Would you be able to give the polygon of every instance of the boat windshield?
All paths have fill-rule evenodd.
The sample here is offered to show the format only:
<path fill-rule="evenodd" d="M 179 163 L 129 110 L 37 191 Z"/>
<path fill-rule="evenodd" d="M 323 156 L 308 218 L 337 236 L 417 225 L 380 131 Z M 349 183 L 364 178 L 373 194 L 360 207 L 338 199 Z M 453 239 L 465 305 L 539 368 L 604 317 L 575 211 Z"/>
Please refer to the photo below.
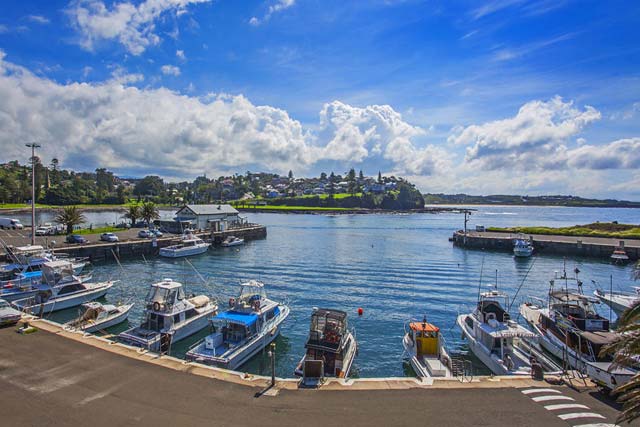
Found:
<path fill-rule="evenodd" d="M 241 284 L 240 289 L 238 300 L 242 302 L 245 302 L 250 305 L 253 302 L 257 300 L 262 300 L 266 299 L 266 293 L 264 289 L 264 284 L 255 280 L 251 280 L 251 281 Z"/>
<path fill-rule="evenodd" d="M 179 283 L 173 282 L 167 282 L 165 283 L 152 285 L 146 298 L 147 302 L 152 304 L 155 303 L 171 305 L 177 302 L 185 299 L 184 289 Z"/>

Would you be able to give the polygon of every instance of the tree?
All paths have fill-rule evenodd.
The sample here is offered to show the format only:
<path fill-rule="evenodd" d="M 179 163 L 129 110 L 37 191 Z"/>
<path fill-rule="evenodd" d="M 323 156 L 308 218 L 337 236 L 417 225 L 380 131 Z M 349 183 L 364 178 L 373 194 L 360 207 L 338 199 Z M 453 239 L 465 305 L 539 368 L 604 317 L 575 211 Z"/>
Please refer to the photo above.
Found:
<path fill-rule="evenodd" d="M 382 182 L 382 176 L 380 171 L 379 170 L 378 177 L 378 183 L 381 184 L 382 184 L 383 180 Z"/>
<path fill-rule="evenodd" d="M 364 175 L 362 170 L 360 170 L 359 173 L 359 178 L 360 180 L 364 179 Z"/>
<path fill-rule="evenodd" d="M 146 176 L 141 180 L 137 183 L 133 191 L 133 194 L 140 196 L 150 195 L 155 196 L 159 195 L 162 191 L 164 186 L 164 182 L 160 177 L 156 176 Z"/>
<path fill-rule="evenodd" d="M 327 177 L 327 174 L 324 172 L 322 172 L 320 176 L 320 180 L 322 181 L 326 181 Z"/>
<path fill-rule="evenodd" d="M 640 301 L 636 301 L 636 303 L 622 314 L 618 321 L 618 330 L 619 337 L 614 343 L 610 344 L 603 348 L 602 354 L 614 354 L 613 365 L 621 367 L 634 367 L 637 363 L 637 357 L 640 352 Z M 613 393 L 620 393 L 619 401 L 623 403 L 623 410 L 620 414 L 617 423 L 630 422 L 640 417 L 640 374 L 636 374 L 626 383 L 613 390 Z M 634 268 L 633 276 L 635 280 L 640 280 L 640 260 Z"/>
<path fill-rule="evenodd" d="M 74 225 L 78 225 L 86 222 L 86 218 L 76 206 L 65 206 L 59 213 L 56 217 L 55 221 L 66 226 L 67 234 L 72 234 Z"/>
<path fill-rule="evenodd" d="M 291 169 L 288 173 L 288 176 L 289 180 L 293 179 L 293 174 Z"/>
<path fill-rule="evenodd" d="M 351 195 L 355 194 L 356 186 L 356 176 L 355 169 L 351 168 L 348 173 L 349 192 Z"/>
<path fill-rule="evenodd" d="M 158 219 L 160 217 L 158 209 L 154 202 L 146 202 L 142 204 L 141 211 L 141 217 L 148 223 L 146 224 L 151 224 L 154 219 Z"/>
<path fill-rule="evenodd" d="M 131 225 L 135 227 L 136 221 L 137 219 L 141 218 L 141 210 L 140 205 L 136 204 L 133 204 L 128 207 L 128 211 L 125 213 L 124 217 L 131 220 Z"/>

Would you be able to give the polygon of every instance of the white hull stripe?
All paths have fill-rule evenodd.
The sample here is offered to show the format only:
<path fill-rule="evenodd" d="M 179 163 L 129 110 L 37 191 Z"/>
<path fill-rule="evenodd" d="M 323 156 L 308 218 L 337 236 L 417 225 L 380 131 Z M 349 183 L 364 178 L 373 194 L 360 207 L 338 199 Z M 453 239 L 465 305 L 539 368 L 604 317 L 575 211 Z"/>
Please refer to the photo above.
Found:
<path fill-rule="evenodd" d="M 555 410 L 574 409 L 591 409 L 587 406 L 582 404 L 555 404 L 551 405 L 547 405 L 543 407 L 548 410 L 551 411 Z"/>
<path fill-rule="evenodd" d="M 542 402 L 556 400 L 565 400 L 574 401 L 576 400 L 572 398 L 567 396 L 559 395 L 552 395 L 550 396 L 543 396 L 533 397 L 532 400 L 536 402 Z"/>
<path fill-rule="evenodd" d="M 620 426 L 616 424 L 602 423 L 596 423 L 592 424 L 584 424 L 573 426 L 576 427 L 620 427 Z"/>
<path fill-rule="evenodd" d="M 536 388 L 532 389 L 522 390 L 522 393 L 526 395 L 537 393 L 554 393 L 561 394 L 560 390 L 555 389 L 545 388 Z"/>
<path fill-rule="evenodd" d="M 568 420 L 582 418 L 598 418 L 605 419 L 605 417 L 599 414 L 591 412 L 582 412 L 580 413 L 574 413 L 562 414 L 558 415 L 559 418 L 563 420 Z"/>

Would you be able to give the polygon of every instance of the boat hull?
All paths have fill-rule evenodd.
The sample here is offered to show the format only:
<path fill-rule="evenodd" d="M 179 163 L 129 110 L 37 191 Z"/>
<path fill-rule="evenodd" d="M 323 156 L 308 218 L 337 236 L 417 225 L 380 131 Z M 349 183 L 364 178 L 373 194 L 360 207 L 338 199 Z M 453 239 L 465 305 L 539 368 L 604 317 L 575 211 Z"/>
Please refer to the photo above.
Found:
<path fill-rule="evenodd" d="M 344 356 L 343 361 L 343 365 L 342 370 L 343 374 L 343 378 L 348 378 L 354 361 L 357 353 L 357 343 L 353 334 L 349 333 L 348 342 L 347 346 L 349 347 Z M 294 372 L 294 376 L 303 377 L 303 372 L 302 368 L 306 360 L 306 352 L 300 361 L 297 366 Z M 335 377 L 333 374 L 331 375 L 324 375 L 327 377 Z"/>
<path fill-rule="evenodd" d="M 421 378 L 442 377 L 453 377 L 447 362 L 449 356 L 442 345 L 439 350 L 441 357 L 434 357 L 434 359 L 441 363 L 444 370 L 444 375 L 437 372 L 432 372 L 429 367 L 420 361 L 416 354 L 415 347 L 411 342 L 407 334 L 403 337 L 403 346 L 406 352 L 410 357 L 409 361 L 417 376 Z"/>
<path fill-rule="evenodd" d="M 223 358 L 210 355 L 205 350 L 205 342 L 203 341 L 194 348 L 186 353 L 186 359 L 211 366 L 215 366 L 226 369 L 234 370 L 244 364 L 260 351 L 276 339 L 280 332 L 280 326 L 284 320 L 288 317 L 289 311 L 289 307 L 284 307 L 277 318 L 272 324 L 266 327 L 264 331 L 242 347 L 236 352 L 232 353 L 229 357 Z"/>
<path fill-rule="evenodd" d="M 121 309 L 119 313 L 114 315 L 110 316 L 102 321 L 97 323 L 93 322 L 85 325 L 77 329 L 83 332 L 91 333 L 98 332 L 121 323 L 127 319 L 130 310 L 133 306 L 133 304 L 128 304 Z M 73 327 L 66 324 L 69 329 L 76 329 Z"/>
<path fill-rule="evenodd" d="M 49 313 L 75 307 L 94 300 L 103 297 L 114 284 L 111 282 L 106 282 L 89 290 L 76 293 L 63 297 L 57 297 L 41 304 L 25 305 L 31 298 L 15 301 L 13 305 L 17 306 L 20 310 L 28 310 L 35 314 L 36 313 L 48 314 Z"/>
<path fill-rule="evenodd" d="M 165 332 L 172 335 L 172 345 L 177 342 L 190 336 L 200 331 L 208 326 L 210 321 L 207 319 L 217 311 L 217 306 L 212 306 L 211 310 L 206 310 L 182 324 L 179 328 Z M 152 334 L 147 338 L 136 335 L 136 330 L 140 329 L 137 327 L 128 330 L 118 335 L 119 340 L 126 344 L 147 349 L 147 350 L 156 352 L 160 350 L 160 345 L 161 333 L 157 332 Z"/>
<path fill-rule="evenodd" d="M 205 247 L 205 245 L 196 247 L 179 249 L 161 248 L 159 254 L 161 256 L 171 258 L 178 258 L 188 256 L 198 255 L 204 253 L 208 250 L 209 246 L 208 243 Z"/>

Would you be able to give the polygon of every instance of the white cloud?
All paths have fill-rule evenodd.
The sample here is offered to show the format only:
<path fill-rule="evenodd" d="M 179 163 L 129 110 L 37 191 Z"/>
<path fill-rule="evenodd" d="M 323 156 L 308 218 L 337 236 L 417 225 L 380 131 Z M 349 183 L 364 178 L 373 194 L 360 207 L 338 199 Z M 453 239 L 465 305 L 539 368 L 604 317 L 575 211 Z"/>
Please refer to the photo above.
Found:
<path fill-rule="evenodd" d="M 270 5 L 265 15 L 261 19 L 254 16 L 249 20 L 249 24 L 253 26 L 257 26 L 261 24 L 270 20 L 273 14 L 277 13 L 281 11 L 289 8 L 295 5 L 296 0 L 275 0 L 275 2 Z"/>
<path fill-rule="evenodd" d="M 176 57 L 181 60 L 184 61 L 186 60 L 186 56 L 183 50 L 177 50 L 176 53 Z"/>
<path fill-rule="evenodd" d="M 161 71 L 164 75 L 168 75 L 179 76 L 181 72 L 179 67 L 171 65 L 164 65 L 161 67 Z"/>
<path fill-rule="evenodd" d="M 317 134 L 307 130 L 284 110 L 268 106 L 257 106 L 241 95 L 234 96 L 219 94 L 200 98 L 174 92 L 164 88 L 154 89 L 129 86 L 144 79 L 140 74 L 129 74 L 122 68 L 114 69 L 112 79 L 102 82 L 61 84 L 33 74 L 28 70 L 5 60 L 0 50 L 0 145 L 3 149 L 1 156 L 4 160 L 24 158 L 24 147 L 14 141 L 41 141 L 43 156 L 59 158 L 66 167 L 89 169 L 99 166 L 142 173 L 151 172 L 166 176 L 192 176 L 204 171 L 221 170 L 237 171 L 253 167 L 281 172 L 308 168 L 320 161 L 337 159 L 345 162 L 346 167 L 364 159 L 379 158 L 388 163 L 389 169 L 408 170 L 427 174 L 440 167 L 444 155 L 433 147 L 418 148 L 412 140 L 425 132 L 403 121 L 401 115 L 388 106 L 373 106 L 358 108 L 337 102 L 325 105 L 321 113 L 321 123 Z"/>
<path fill-rule="evenodd" d="M 600 112 L 590 106 L 585 106 L 582 110 L 575 107 L 572 102 L 565 102 L 557 96 L 547 102 L 539 101 L 531 101 L 522 106 L 515 117 L 486 123 L 481 125 L 473 125 L 456 130 L 449 138 L 449 142 L 471 145 L 466 151 L 466 161 L 488 170 L 504 168 L 547 169 L 561 167 L 566 161 L 566 148 L 564 144 L 568 138 L 576 135 L 587 125 L 602 118 Z"/>
<path fill-rule="evenodd" d="M 40 24 L 46 24 L 50 23 L 50 20 L 47 18 L 43 16 L 39 15 L 28 15 L 27 18 L 29 21 Z"/>
<path fill-rule="evenodd" d="M 94 69 L 90 66 L 85 66 L 84 68 L 83 66 L 82 74 L 85 79 L 88 77 L 93 70 Z"/>
<path fill-rule="evenodd" d="M 567 156 L 569 165 L 573 168 L 598 170 L 609 169 L 635 169 L 640 168 L 640 137 L 623 139 L 603 145 L 583 145 L 575 149 L 568 151 Z"/>
<path fill-rule="evenodd" d="M 168 13 L 181 14 L 189 5 L 207 2 L 211 0 L 146 0 L 136 6 L 129 1 L 125 1 L 113 4 L 109 9 L 102 0 L 75 0 L 67 10 L 75 28 L 80 34 L 79 45 L 88 50 L 93 50 L 96 43 L 102 40 L 118 40 L 132 55 L 140 55 L 150 46 L 160 43 L 160 38 L 155 32 L 155 21 L 162 15 Z"/>

